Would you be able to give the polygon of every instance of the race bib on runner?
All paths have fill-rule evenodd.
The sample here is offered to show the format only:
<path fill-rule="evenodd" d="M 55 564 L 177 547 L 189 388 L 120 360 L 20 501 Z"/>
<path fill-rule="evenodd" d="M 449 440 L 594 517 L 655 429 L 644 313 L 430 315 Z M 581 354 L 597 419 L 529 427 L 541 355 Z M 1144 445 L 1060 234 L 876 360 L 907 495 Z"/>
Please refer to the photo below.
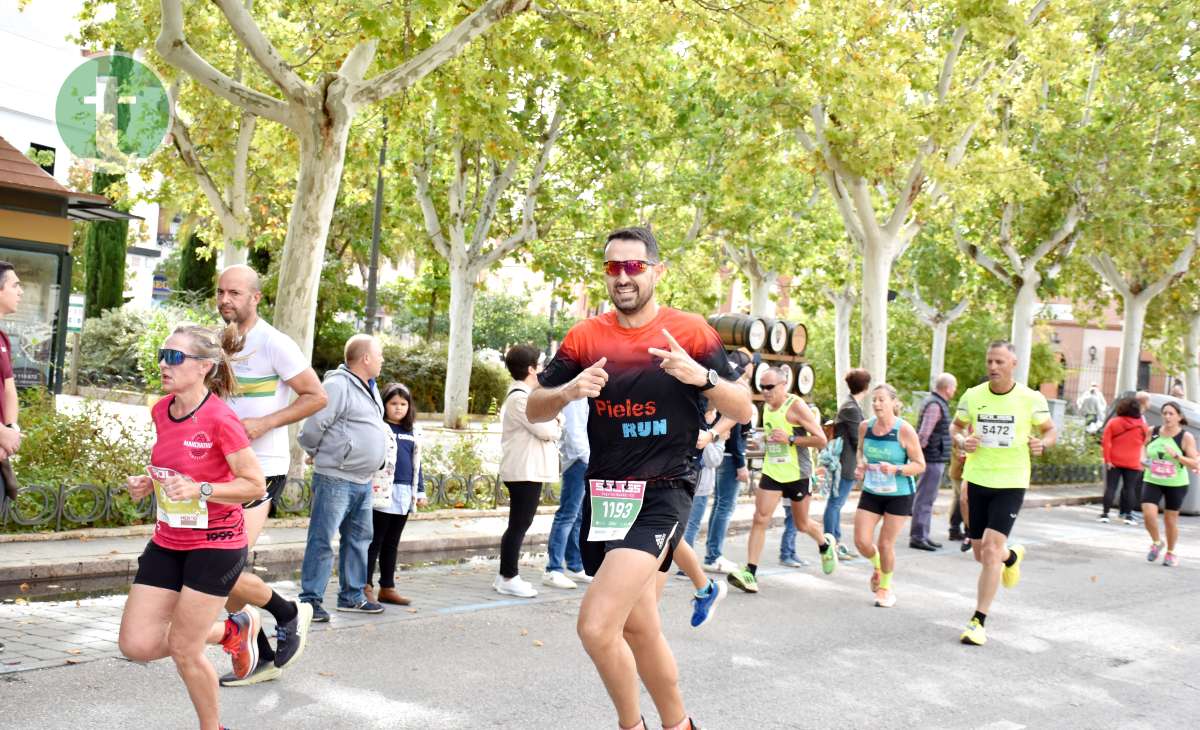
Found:
<path fill-rule="evenodd" d="M 589 479 L 591 518 L 588 533 L 588 541 L 622 540 L 634 523 L 642 507 L 646 485 L 646 481 Z"/>
<path fill-rule="evenodd" d="M 1010 415 L 979 413 L 977 417 L 977 427 L 982 446 L 990 448 L 1010 448 L 1014 446 L 1016 428 L 1015 417 Z"/>
<path fill-rule="evenodd" d="M 878 465 L 868 465 L 864 475 L 864 487 L 868 490 L 877 494 L 889 494 L 897 491 L 897 485 L 894 475 L 885 474 Z"/>
<path fill-rule="evenodd" d="M 794 448 L 790 445 L 785 443 L 772 443 L 768 442 L 765 449 L 767 462 L 774 464 L 785 464 L 789 462 L 789 449 Z"/>
<path fill-rule="evenodd" d="M 199 499 L 187 500 L 172 500 L 166 494 L 161 480 L 174 476 L 180 476 L 174 469 L 149 466 L 145 469 L 154 483 L 158 520 L 176 528 L 208 529 L 208 514 L 206 502 Z"/>
<path fill-rule="evenodd" d="M 1175 462 L 1167 460 L 1155 459 L 1150 461 L 1150 471 L 1153 476 L 1163 478 L 1171 478 L 1176 476 L 1177 468 Z"/>

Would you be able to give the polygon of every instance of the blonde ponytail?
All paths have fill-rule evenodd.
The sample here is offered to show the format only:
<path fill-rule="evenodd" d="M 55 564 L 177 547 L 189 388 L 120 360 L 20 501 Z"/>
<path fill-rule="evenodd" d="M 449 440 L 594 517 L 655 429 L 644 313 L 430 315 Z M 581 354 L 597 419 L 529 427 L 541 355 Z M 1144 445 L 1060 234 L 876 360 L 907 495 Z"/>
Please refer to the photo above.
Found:
<path fill-rule="evenodd" d="M 233 363 L 245 357 L 235 357 L 243 348 L 245 339 L 240 333 L 236 324 L 230 324 L 219 331 L 203 326 L 187 324 L 176 327 L 174 333 L 189 337 L 198 354 L 213 361 L 216 365 L 209 370 L 205 377 L 205 384 L 208 389 L 222 399 L 227 399 L 238 394 L 239 386 L 233 368 Z"/>

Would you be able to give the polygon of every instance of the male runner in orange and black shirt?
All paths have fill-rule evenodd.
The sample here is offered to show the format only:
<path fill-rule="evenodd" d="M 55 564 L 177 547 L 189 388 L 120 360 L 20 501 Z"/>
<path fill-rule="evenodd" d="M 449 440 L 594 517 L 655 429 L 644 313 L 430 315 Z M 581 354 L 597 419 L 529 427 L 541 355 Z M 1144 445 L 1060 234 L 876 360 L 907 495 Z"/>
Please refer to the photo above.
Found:
<path fill-rule="evenodd" d="M 645 228 L 625 228 L 608 235 L 605 248 L 605 280 L 615 310 L 579 323 L 568 332 L 558 352 L 539 377 L 540 385 L 529 397 L 526 413 L 532 422 L 551 420 L 567 403 L 585 396 L 589 399 L 588 437 L 592 453 L 587 474 L 590 497 L 584 501 L 581 547 L 586 572 L 596 577 L 581 604 L 577 630 L 615 705 L 621 730 L 645 729 L 639 706 L 638 672 L 657 707 L 664 729 L 694 730 L 679 691 L 677 666 L 661 630 L 657 605 L 671 559 L 689 515 L 696 477 L 694 459 L 702 396 L 722 414 L 746 424 L 753 411 L 749 392 L 740 384 L 716 333 L 701 317 L 656 305 L 653 289 L 664 271 L 655 237 Z"/>

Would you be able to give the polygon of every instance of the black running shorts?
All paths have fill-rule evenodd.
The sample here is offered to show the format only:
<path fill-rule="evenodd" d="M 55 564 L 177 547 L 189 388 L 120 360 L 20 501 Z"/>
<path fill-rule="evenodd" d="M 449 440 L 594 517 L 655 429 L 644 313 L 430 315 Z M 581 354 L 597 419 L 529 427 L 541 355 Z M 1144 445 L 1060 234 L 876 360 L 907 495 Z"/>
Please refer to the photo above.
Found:
<path fill-rule="evenodd" d="M 914 494 L 904 495 L 879 495 L 863 490 L 860 495 L 858 504 L 859 509 L 879 515 L 912 516 Z"/>
<path fill-rule="evenodd" d="M 659 572 L 667 572 L 673 557 L 673 553 L 681 538 L 691 510 L 694 483 L 686 480 L 667 480 L 648 483 L 643 499 L 642 508 L 630 530 L 622 540 L 592 541 L 587 539 L 590 530 L 591 516 L 590 498 L 586 493 L 583 502 L 580 548 L 585 571 L 588 575 L 595 576 L 608 551 L 623 548 L 639 550 L 657 557 L 666 545 L 666 554 L 659 568 Z"/>
<path fill-rule="evenodd" d="M 993 488 L 967 483 L 968 501 L 969 535 L 972 540 L 981 539 L 985 530 L 990 529 L 1000 533 L 1007 537 L 1011 532 L 1022 505 L 1026 488 Z"/>
<path fill-rule="evenodd" d="M 138 569 L 133 583 L 162 588 L 178 592 L 185 586 L 194 590 L 214 596 L 227 597 L 240 576 L 246 560 L 247 552 L 245 547 L 237 549 L 210 549 L 176 550 L 165 548 L 151 541 L 138 560 Z"/>
<path fill-rule="evenodd" d="M 1141 503 L 1157 504 L 1164 503 L 1166 511 L 1180 511 L 1188 490 L 1188 486 L 1161 486 L 1143 481 Z"/>
<path fill-rule="evenodd" d="M 791 482 L 781 483 L 763 473 L 758 484 L 758 488 L 767 491 L 777 491 L 782 492 L 784 497 L 786 497 L 792 501 L 801 501 L 810 495 L 810 480 L 806 478 Z"/>
<path fill-rule="evenodd" d="M 243 509 L 251 509 L 277 500 L 286 486 L 287 480 L 287 474 L 266 477 L 266 482 L 267 494 L 263 497 L 243 504 Z"/>

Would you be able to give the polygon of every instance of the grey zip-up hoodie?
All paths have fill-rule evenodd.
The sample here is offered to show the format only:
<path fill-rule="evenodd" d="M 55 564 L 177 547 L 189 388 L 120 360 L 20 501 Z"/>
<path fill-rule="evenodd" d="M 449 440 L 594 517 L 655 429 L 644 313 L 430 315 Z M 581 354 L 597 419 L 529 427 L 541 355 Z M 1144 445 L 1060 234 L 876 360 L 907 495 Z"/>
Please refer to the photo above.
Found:
<path fill-rule="evenodd" d="M 392 433 L 383 419 L 384 411 L 378 389 L 362 381 L 344 365 L 326 373 L 323 383 L 328 399 L 324 408 L 307 419 L 298 437 L 298 443 L 314 460 L 314 471 L 323 475 L 359 483 L 370 482 L 375 474 L 384 464 L 388 442 L 392 439 Z"/>

